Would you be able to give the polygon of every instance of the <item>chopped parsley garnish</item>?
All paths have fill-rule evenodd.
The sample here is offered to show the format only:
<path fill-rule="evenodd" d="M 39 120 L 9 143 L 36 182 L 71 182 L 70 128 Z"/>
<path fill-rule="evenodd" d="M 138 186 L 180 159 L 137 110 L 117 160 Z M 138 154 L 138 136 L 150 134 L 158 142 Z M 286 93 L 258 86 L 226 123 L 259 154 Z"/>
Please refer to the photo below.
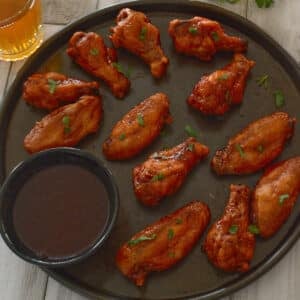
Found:
<path fill-rule="evenodd" d="M 275 2 L 272 0 L 255 0 L 258 7 L 261 8 L 268 8 Z"/>
<path fill-rule="evenodd" d="M 178 218 L 175 220 L 176 224 L 182 224 L 182 222 L 183 222 L 181 218 Z"/>
<path fill-rule="evenodd" d="M 125 77 L 129 78 L 131 74 L 131 70 L 130 67 L 126 67 L 128 68 L 126 70 L 125 67 L 123 67 L 120 63 L 116 62 L 112 62 L 112 66 L 117 69 L 118 72 L 122 73 Z"/>
<path fill-rule="evenodd" d="M 257 149 L 259 153 L 263 153 L 264 152 L 264 148 L 263 145 L 259 145 L 257 148 Z"/>
<path fill-rule="evenodd" d="M 158 181 L 162 181 L 165 177 L 163 173 L 159 173 L 155 175 L 154 175 L 151 180 L 151 181 L 155 182 Z"/>
<path fill-rule="evenodd" d="M 219 37 L 218 33 L 214 31 L 212 33 L 211 31 L 211 35 L 212 39 L 216 42 L 218 42 L 220 38 Z"/>
<path fill-rule="evenodd" d="M 140 236 L 139 238 L 130 240 L 128 243 L 129 247 L 130 246 L 136 245 L 144 241 L 148 241 L 153 240 L 155 239 L 157 235 L 155 234 L 151 234 L 153 235 L 145 236 Z"/>
<path fill-rule="evenodd" d="M 252 224 L 248 226 L 248 231 L 251 233 L 256 235 L 260 233 L 260 231 L 258 227 L 256 225 Z"/>
<path fill-rule="evenodd" d="M 175 252 L 169 252 L 168 255 L 170 258 L 174 258 L 175 256 Z"/>
<path fill-rule="evenodd" d="M 190 152 L 193 152 L 195 147 L 195 145 L 193 144 L 188 144 L 188 146 L 187 147 Z"/>
<path fill-rule="evenodd" d="M 289 194 L 283 194 L 279 196 L 279 204 L 282 205 L 284 204 L 285 200 L 287 200 L 289 198 Z"/>
<path fill-rule="evenodd" d="M 172 228 L 168 230 L 168 239 L 171 240 L 174 236 L 174 231 Z"/>
<path fill-rule="evenodd" d="M 193 34 L 194 35 L 198 33 L 198 29 L 196 27 L 192 26 L 188 28 L 189 33 Z"/>
<path fill-rule="evenodd" d="M 227 73 L 222 73 L 218 78 L 219 81 L 227 80 L 229 78 L 229 74 Z"/>
<path fill-rule="evenodd" d="M 186 125 L 185 128 L 186 133 L 191 137 L 195 137 L 195 138 L 197 137 L 197 133 L 190 125 Z"/>
<path fill-rule="evenodd" d="M 146 37 L 147 32 L 147 28 L 146 27 L 142 27 L 142 28 L 139 35 L 139 39 L 142 41 L 144 41 Z"/>
<path fill-rule="evenodd" d="M 143 127 L 145 126 L 144 118 L 142 114 L 138 114 L 137 117 L 137 121 L 140 126 Z"/>
<path fill-rule="evenodd" d="M 275 100 L 275 104 L 277 108 L 280 108 L 285 105 L 285 101 L 283 93 L 281 90 L 276 90 L 273 95 L 274 95 Z"/>
<path fill-rule="evenodd" d="M 123 133 L 119 135 L 119 140 L 123 141 L 126 137 L 125 133 Z"/>
<path fill-rule="evenodd" d="M 70 125 L 70 117 L 68 116 L 64 116 L 62 119 L 63 127 L 64 125 L 64 133 L 68 134 L 68 132 L 69 134 L 71 130 Z"/>
<path fill-rule="evenodd" d="M 269 75 L 265 74 L 266 75 L 262 75 L 262 76 L 257 78 L 256 81 L 258 85 L 258 86 L 263 87 L 266 89 L 267 89 L 268 85 L 268 83 Z"/>
<path fill-rule="evenodd" d="M 241 145 L 240 144 L 236 144 L 235 146 L 241 157 L 244 158 L 245 157 L 245 153 Z"/>
<path fill-rule="evenodd" d="M 54 80 L 50 78 L 48 80 L 48 84 L 49 92 L 50 94 L 54 94 L 57 87 L 57 82 Z"/>
<path fill-rule="evenodd" d="M 97 48 L 94 48 L 90 49 L 90 54 L 94 56 L 97 56 L 99 54 L 99 50 Z"/>
<path fill-rule="evenodd" d="M 229 233 L 232 234 L 236 234 L 238 231 L 238 225 L 231 225 L 229 229 Z"/>

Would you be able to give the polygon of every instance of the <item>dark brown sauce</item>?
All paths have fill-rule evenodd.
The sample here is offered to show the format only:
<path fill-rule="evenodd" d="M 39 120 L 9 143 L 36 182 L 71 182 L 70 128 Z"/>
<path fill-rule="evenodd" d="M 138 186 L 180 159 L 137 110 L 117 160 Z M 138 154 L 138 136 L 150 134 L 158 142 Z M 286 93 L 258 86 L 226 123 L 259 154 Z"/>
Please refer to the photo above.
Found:
<path fill-rule="evenodd" d="M 13 211 L 13 219 L 14 225 L 17 235 L 25 246 L 41 257 L 45 257 L 58 258 L 77 254 L 88 248 L 99 236 L 104 228 L 108 213 L 108 196 L 104 185 L 97 176 L 78 166 L 70 165 L 63 165 L 50 167 L 37 173 L 30 178 L 21 189 L 17 196 Z"/>

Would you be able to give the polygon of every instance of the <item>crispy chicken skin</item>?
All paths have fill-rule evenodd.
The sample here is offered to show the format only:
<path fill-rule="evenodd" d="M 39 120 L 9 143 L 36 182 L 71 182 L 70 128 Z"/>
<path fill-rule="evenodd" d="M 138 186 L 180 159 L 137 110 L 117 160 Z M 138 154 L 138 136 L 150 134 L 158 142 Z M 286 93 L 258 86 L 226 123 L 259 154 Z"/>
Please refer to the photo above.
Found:
<path fill-rule="evenodd" d="M 34 153 L 46 149 L 65 146 L 74 146 L 88 134 L 96 132 L 99 128 L 99 124 L 102 118 L 102 104 L 101 99 L 97 96 L 82 96 L 78 102 L 61 107 L 53 111 L 44 117 L 41 121 L 37 122 L 33 128 L 24 140 L 24 148 L 30 153 Z"/>
<path fill-rule="evenodd" d="M 208 155 L 209 151 L 208 147 L 197 142 L 195 138 L 188 138 L 186 141 L 170 149 L 154 153 L 143 163 L 137 166 L 133 170 L 133 183 L 136 196 L 143 204 L 150 206 L 156 205 L 165 197 L 173 194 L 180 188 L 188 174 L 194 166 Z"/>
<path fill-rule="evenodd" d="M 124 244 L 119 250 L 116 256 L 116 263 L 121 272 L 130 279 L 138 286 L 144 285 L 146 278 L 150 272 L 156 272 L 168 269 L 184 258 L 188 254 L 199 239 L 210 221 L 210 211 L 208 206 L 201 202 L 193 201 L 169 215 L 162 218 L 157 222 L 149 226 L 132 237 L 130 241 Z"/>
<path fill-rule="evenodd" d="M 292 118 L 285 112 L 276 112 L 251 123 L 239 133 L 229 140 L 228 144 L 225 148 L 218 150 L 212 160 L 211 165 L 215 172 L 219 175 L 232 174 L 234 175 L 254 173 L 267 165 L 281 153 L 287 141 L 293 136 L 296 119 Z"/>
<path fill-rule="evenodd" d="M 165 74 L 169 61 L 165 55 L 161 47 L 160 36 L 158 28 L 153 25 L 145 14 L 141 12 L 135 11 L 128 8 L 124 8 L 119 13 L 116 20 L 117 25 L 111 29 L 111 33 L 110 38 L 114 46 L 117 48 L 121 47 L 126 49 L 130 52 L 140 57 L 144 62 L 150 66 L 152 75 L 156 78 L 160 78 Z"/>
<path fill-rule="evenodd" d="M 112 130 L 109 138 L 103 143 L 103 152 L 107 159 L 112 160 L 122 160 L 134 157 L 138 154 L 145 148 L 151 144 L 160 133 L 163 127 L 167 123 L 171 123 L 172 120 L 169 111 L 169 100 L 166 94 L 160 93 L 156 93 L 143 101 L 132 109 L 116 124 Z"/>
<path fill-rule="evenodd" d="M 252 220 L 258 227 L 260 231 L 260 235 L 265 238 L 271 237 L 273 235 L 278 231 L 290 215 L 300 193 L 300 156 L 292 158 L 274 165 L 267 169 L 257 184 L 253 194 L 252 205 Z"/>
<path fill-rule="evenodd" d="M 196 16 L 188 20 L 183 20 L 175 19 L 170 22 L 169 27 L 169 34 L 173 40 L 174 45 L 177 52 L 185 54 L 185 55 L 194 56 L 204 61 L 210 61 L 217 51 L 222 51 L 245 52 L 247 49 L 247 42 L 237 37 L 227 35 L 224 30 L 218 22 L 202 17 Z"/>
<path fill-rule="evenodd" d="M 251 69 L 255 64 L 255 62 L 247 59 L 243 54 L 235 54 L 232 62 L 220 70 L 218 70 L 207 76 L 203 76 L 199 82 L 195 86 L 187 101 L 190 105 L 201 112 L 206 115 L 222 115 L 228 111 L 231 106 L 239 104 L 242 102 L 246 81 L 246 80 Z"/>
<path fill-rule="evenodd" d="M 255 246 L 255 238 L 253 234 L 248 231 L 250 216 L 250 189 L 244 185 L 230 185 L 230 196 L 223 215 L 218 221 L 213 224 L 208 233 L 204 243 L 203 248 L 212 264 L 221 270 L 233 272 L 234 271 L 244 272 L 249 269 L 249 264 L 253 257 Z"/>
<path fill-rule="evenodd" d="M 106 47 L 101 36 L 93 32 L 86 33 L 82 32 L 75 32 L 69 42 L 67 53 L 70 57 L 86 71 L 91 74 L 105 81 L 114 95 L 118 98 L 123 98 L 129 90 L 130 86 L 130 81 L 121 73 L 117 69 L 114 65 L 117 61 L 117 55 L 115 49 Z"/>
<path fill-rule="evenodd" d="M 72 78 L 69 78 L 62 74 L 57 73 L 53 72 L 43 73 L 44 74 L 37 73 L 30 76 L 25 82 L 23 86 L 23 93 L 22 98 L 28 103 L 36 107 L 48 110 L 52 110 L 57 108 L 63 104 L 70 102 L 74 102 L 84 95 L 92 95 L 98 92 L 99 87 L 99 83 L 95 82 L 88 82 Z"/>

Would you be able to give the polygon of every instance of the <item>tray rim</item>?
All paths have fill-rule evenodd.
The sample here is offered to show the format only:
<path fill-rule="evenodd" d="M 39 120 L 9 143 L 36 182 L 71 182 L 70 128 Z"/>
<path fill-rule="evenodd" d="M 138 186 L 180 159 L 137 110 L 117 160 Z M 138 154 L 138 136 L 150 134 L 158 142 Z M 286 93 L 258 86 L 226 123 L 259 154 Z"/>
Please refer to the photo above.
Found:
<path fill-rule="evenodd" d="M 266 49 L 271 56 L 283 67 L 290 76 L 290 78 L 295 84 L 300 94 L 300 69 L 295 59 L 276 41 L 258 26 L 248 19 L 228 10 L 218 6 L 193 0 L 165 0 L 157 2 L 150 0 L 137 0 L 124 2 L 100 9 L 76 20 L 63 28 L 45 41 L 41 46 L 26 62 L 19 71 L 0 104 L 0 145 L 4 143 L 9 120 L 4 113 L 11 110 L 14 103 L 10 104 L 9 102 L 18 86 L 18 82 L 22 81 L 27 75 L 29 69 L 39 62 L 39 58 L 50 48 L 56 49 L 55 41 L 73 31 L 79 26 L 98 17 L 100 18 L 126 7 L 138 10 L 142 10 L 146 7 L 151 7 L 155 12 L 155 7 L 160 6 L 171 7 L 180 6 L 184 8 L 183 12 L 189 8 L 194 8 L 198 11 L 203 9 L 212 14 L 218 14 L 217 19 L 229 19 L 235 23 L 242 24 L 240 31 L 247 35 L 250 35 L 253 40 L 263 40 L 265 45 L 261 46 Z M 288 232 L 288 237 L 268 256 L 259 264 L 241 277 L 215 289 L 207 292 L 193 295 L 189 297 L 177 297 L 172 299 L 189 299 L 193 300 L 216 299 L 230 294 L 242 288 L 262 276 L 279 262 L 296 242 L 300 236 L 300 220 L 298 219 L 293 227 Z M 55 269 L 44 268 L 40 268 L 58 282 L 79 293 L 86 296 L 98 299 L 132 299 L 140 299 L 138 298 L 131 298 L 112 295 L 106 291 L 101 293 L 83 287 L 82 284 L 77 284 L 75 280 L 61 274 Z M 5 175 L 5 164 L 1 163 L 0 168 L 0 184 L 4 183 Z M 0 149 L 0 161 L 4 163 L 4 157 L 5 153 L 4 149 Z M 154 300 L 154 298 L 146 298 L 149 300 Z M 284 64 L 280 62 L 283 59 Z"/>

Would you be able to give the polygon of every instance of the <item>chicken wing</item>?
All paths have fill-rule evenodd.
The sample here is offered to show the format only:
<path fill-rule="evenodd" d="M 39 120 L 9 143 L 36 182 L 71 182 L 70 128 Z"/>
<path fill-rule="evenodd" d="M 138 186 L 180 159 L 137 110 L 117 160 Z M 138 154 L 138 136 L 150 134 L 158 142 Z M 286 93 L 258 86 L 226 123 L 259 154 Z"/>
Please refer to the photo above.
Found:
<path fill-rule="evenodd" d="M 151 144 L 160 133 L 161 130 L 166 123 L 171 123 L 172 120 L 169 111 L 169 100 L 166 94 L 158 93 L 151 96 L 136 106 L 125 115 L 113 128 L 109 138 L 103 143 L 103 152 L 108 160 L 122 160 L 130 158 L 138 154 L 145 148 Z"/>
<path fill-rule="evenodd" d="M 46 149 L 64 146 L 75 146 L 82 139 L 89 134 L 97 131 L 102 117 L 102 103 L 100 98 L 96 96 L 82 96 L 78 102 L 61 107 L 53 111 L 38 122 L 35 125 L 28 135 L 24 138 L 24 148 L 30 153 L 34 153 Z"/>
<path fill-rule="evenodd" d="M 218 70 L 207 76 L 203 76 L 199 82 L 195 86 L 191 94 L 187 100 L 188 104 L 189 104 L 196 109 L 200 110 L 203 114 L 210 115 L 222 115 L 229 110 L 231 106 L 239 104 L 242 102 L 246 81 L 248 75 L 251 69 L 255 64 L 255 62 L 247 59 L 243 54 L 235 54 L 232 62 L 222 69 Z"/>
<path fill-rule="evenodd" d="M 74 33 L 69 42 L 67 53 L 70 57 L 86 71 L 91 74 L 103 80 L 109 87 L 114 95 L 119 98 L 123 98 L 129 90 L 130 86 L 130 81 L 120 72 L 118 70 L 116 66 L 117 56 L 115 49 L 111 48 L 107 48 L 101 36 L 92 32 L 87 33 L 81 32 Z"/>
<path fill-rule="evenodd" d="M 253 221 L 258 227 L 262 237 L 267 238 L 275 234 L 289 217 L 300 193 L 300 156 L 298 156 L 279 163 L 268 168 L 257 184 L 253 194 L 252 207 L 252 217 Z"/>
<path fill-rule="evenodd" d="M 186 141 L 170 149 L 154 153 L 143 163 L 137 166 L 133 170 L 133 183 L 136 196 L 143 204 L 150 206 L 156 205 L 165 197 L 174 194 L 181 186 L 185 180 L 188 174 L 194 166 L 208 155 L 209 150 L 206 146 L 201 144 L 194 138 L 188 138 Z"/>
<path fill-rule="evenodd" d="M 160 36 L 158 28 L 153 25 L 147 17 L 146 15 L 141 12 L 135 11 L 128 8 L 124 8 L 119 13 L 116 20 L 117 24 L 115 27 L 111 28 L 111 34 L 110 38 L 114 46 L 117 48 L 121 47 L 126 49 L 130 52 L 142 58 L 150 67 L 152 75 L 156 78 L 160 78 L 165 74 L 169 61 L 165 55 L 161 47 Z"/>
<path fill-rule="evenodd" d="M 150 272 L 161 271 L 168 269 L 184 258 L 188 254 L 199 239 L 210 221 L 210 211 L 207 205 L 200 202 L 194 201 L 181 208 L 169 215 L 162 218 L 157 222 L 149 226 L 132 237 L 130 241 L 123 245 L 119 250 L 116 257 L 116 263 L 121 272 L 130 279 L 138 286 L 144 285 L 146 278 Z"/>
<path fill-rule="evenodd" d="M 281 153 L 287 141 L 293 136 L 296 119 L 290 117 L 287 113 L 281 112 L 277 112 L 262 118 L 250 124 L 238 134 L 229 140 L 228 145 L 224 148 L 217 151 L 211 162 L 212 167 L 218 175 L 231 174 L 249 174 L 257 171 L 267 165 Z"/>
<path fill-rule="evenodd" d="M 220 220 L 219 220 L 213 224 L 208 233 L 204 243 L 203 248 L 212 264 L 225 271 L 237 271 L 244 272 L 249 269 L 249 264 L 253 257 L 255 245 L 255 238 L 253 234 L 248 231 L 249 224 L 250 196 L 250 189 L 244 185 L 230 185 L 230 196 L 223 215 Z"/>
<path fill-rule="evenodd" d="M 95 81 L 89 82 L 67 77 L 65 75 L 53 72 L 41 74 L 38 73 L 31 75 L 25 82 L 23 86 L 23 99 L 30 104 L 39 108 L 50 110 L 56 109 L 63 104 L 70 102 L 74 102 L 84 95 L 92 95 L 97 93 L 99 88 L 99 84 Z"/>
<path fill-rule="evenodd" d="M 230 36 L 225 33 L 224 30 L 218 22 L 202 17 L 196 16 L 188 20 L 182 20 L 176 19 L 171 21 L 169 25 L 169 34 L 172 38 L 176 51 L 190 56 L 194 56 L 204 61 L 210 61 L 217 51 L 224 51 L 245 52 L 247 49 L 247 42 L 240 38 L 234 36 Z"/>

